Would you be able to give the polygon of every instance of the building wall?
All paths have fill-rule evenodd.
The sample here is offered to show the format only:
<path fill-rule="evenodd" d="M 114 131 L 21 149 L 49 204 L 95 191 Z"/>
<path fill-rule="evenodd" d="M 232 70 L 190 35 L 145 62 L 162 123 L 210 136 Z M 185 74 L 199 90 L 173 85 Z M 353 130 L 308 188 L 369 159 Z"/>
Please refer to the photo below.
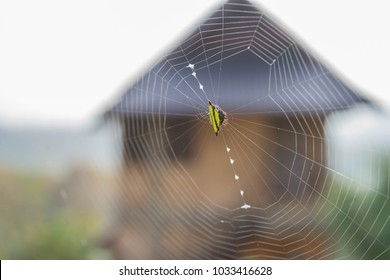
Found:
<path fill-rule="evenodd" d="M 205 253 L 205 248 L 193 245 L 199 243 L 199 238 L 206 244 L 218 244 L 216 237 L 200 230 L 191 219 L 212 219 L 220 216 L 227 217 L 230 212 L 222 209 L 239 209 L 244 202 L 254 207 L 265 208 L 280 201 L 300 200 L 304 202 L 316 195 L 314 186 L 322 186 L 321 166 L 324 162 L 322 118 L 266 118 L 251 117 L 244 119 L 232 119 L 217 138 L 206 121 L 186 119 L 169 119 L 165 124 L 166 130 L 156 131 L 153 119 L 134 119 L 123 122 L 124 140 L 123 152 L 124 156 L 123 177 L 116 204 L 116 231 L 109 245 L 117 258 L 194 258 Z M 290 244 L 297 238 L 302 238 L 291 233 L 283 242 Z M 215 213 L 215 217 L 202 217 L 202 208 Z M 273 249 L 274 257 L 284 257 L 287 253 Z M 228 255 L 216 255 L 211 252 L 209 258 L 224 258 Z M 226 233 L 226 228 L 217 228 L 218 230 Z M 240 190 L 244 190 L 244 200 L 240 194 Z M 234 159 L 234 164 L 230 165 L 230 157 Z M 239 175 L 239 180 L 235 180 L 235 174 Z M 231 149 L 228 154 L 226 146 Z M 249 256 L 236 255 L 241 258 Z"/>

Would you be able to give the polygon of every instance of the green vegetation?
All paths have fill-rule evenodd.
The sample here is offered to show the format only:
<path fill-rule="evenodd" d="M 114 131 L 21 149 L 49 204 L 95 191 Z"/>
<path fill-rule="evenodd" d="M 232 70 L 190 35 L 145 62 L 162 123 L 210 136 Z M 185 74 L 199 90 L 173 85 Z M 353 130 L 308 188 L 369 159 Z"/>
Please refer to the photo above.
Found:
<path fill-rule="evenodd" d="M 349 179 L 344 178 L 337 176 L 329 180 L 329 193 L 325 202 L 325 206 L 319 211 L 328 222 L 328 228 L 329 232 L 332 236 L 333 241 L 337 243 L 345 259 L 390 259 L 390 205 L 388 172 L 387 168 L 382 174 L 383 177 L 377 187 L 363 186 L 357 184 Z"/>
<path fill-rule="evenodd" d="M 99 218 L 92 208 L 86 207 L 82 208 L 68 203 L 61 195 L 59 189 L 62 183 L 46 176 L 34 174 L 0 171 L 0 259 L 106 259 L 111 257 L 108 252 L 98 248 L 96 240 L 99 236 Z"/>

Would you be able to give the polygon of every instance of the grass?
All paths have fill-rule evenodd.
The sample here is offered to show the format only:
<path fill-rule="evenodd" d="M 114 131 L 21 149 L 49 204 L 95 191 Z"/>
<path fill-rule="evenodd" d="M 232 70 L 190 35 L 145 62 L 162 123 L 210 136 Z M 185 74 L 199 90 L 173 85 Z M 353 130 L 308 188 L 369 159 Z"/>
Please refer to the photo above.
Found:
<path fill-rule="evenodd" d="M 93 207 L 83 206 L 83 208 L 67 203 L 61 198 L 59 190 L 63 184 L 61 180 L 40 174 L 33 174 L 1 170 L 0 175 L 0 259 L 105 259 L 110 258 L 110 254 L 97 246 L 97 240 L 99 236 L 99 217 Z"/>

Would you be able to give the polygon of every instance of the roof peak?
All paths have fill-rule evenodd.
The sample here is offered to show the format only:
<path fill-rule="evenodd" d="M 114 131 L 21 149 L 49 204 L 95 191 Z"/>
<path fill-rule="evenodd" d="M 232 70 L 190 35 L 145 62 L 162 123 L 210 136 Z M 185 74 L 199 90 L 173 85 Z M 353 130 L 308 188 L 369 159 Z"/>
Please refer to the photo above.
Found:
<path fill-rule="evenodd" d="M 128 114 L 197 114 L 207 107 L 207 101 L 211 100 L 222 106 L 224 110 L 239 113 L 268 114 L 278 114 L 312 112 L 323 113 L 348 107 L 357 102 L 367 102 L 347 87 L 323 65 L 266 14 L 262 12 L 248 0 L 229 0 L 211 13 L 174 49 L 155 64 L 146 75 L 127 91 L 120 102 L 114 107 L 113 111 Z M 187 65 L 194 65 L 190 69 Z"/>

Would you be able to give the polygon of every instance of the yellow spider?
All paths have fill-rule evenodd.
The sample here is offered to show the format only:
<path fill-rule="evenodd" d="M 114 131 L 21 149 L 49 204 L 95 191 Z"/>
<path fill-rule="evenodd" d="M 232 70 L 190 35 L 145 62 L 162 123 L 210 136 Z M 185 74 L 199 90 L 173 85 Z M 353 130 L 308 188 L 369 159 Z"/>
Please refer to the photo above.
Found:
<path fill-rule="evenodd" d="M 227 114 L 217 105 L 213 105 L 211 101 L 209 100 L 208 102 L 209 106 L 209 110 L 210 122 L 213 128 L 216 135 L 217 137 L 221 126 L 227 125 Z"/>

